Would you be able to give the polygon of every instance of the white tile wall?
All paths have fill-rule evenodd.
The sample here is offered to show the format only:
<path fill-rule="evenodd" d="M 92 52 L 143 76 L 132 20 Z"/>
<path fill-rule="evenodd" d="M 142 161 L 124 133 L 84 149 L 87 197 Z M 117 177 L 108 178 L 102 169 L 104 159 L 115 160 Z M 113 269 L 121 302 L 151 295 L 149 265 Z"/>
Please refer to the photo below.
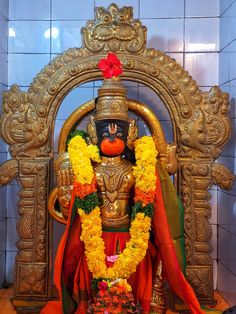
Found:
<path fill-rule="evenodd" d="M 219 160 L 235 173 L 236 173 L 236 149 L 235 147 L 236 139 L 235 102 L 235 89 L 236 67 L 236 1 L 228 0 L 220 0 L 220 10 L 221 14 L 220 21 L 220 42 L 219 65 L 219 80 L 222 85 L 222 90 L 229 92 L 231 108 L 230 114 L 232 129 L 232 135 L 230 140 L 225 147 L 223 151 L 223 155 Z M 218 191 L 218 218 L 219 230 L 218 253 L 218 258 L 219 262 L 218 269 L 218 290 L 222 293 L 224 297 L 231 305 L 235 305 L 236 295 L 235 293 L 236 289 L 236 257 L 235 253 L 236 233 L 236 189 L 235 183 L 231 191 Z"/>
<path fill-rule="evenodd" d="M 49 53 L 50 49 L 50 21 L 10 21 L 8 25 L 9 25 L 9 33 L 8 48 L 9 53 Z"/>
<path fill-rule="evenodd" d="M 134 7 L 134 17 L 142 19 L 143 24 L 148 27 L 147 40 L 147 46 L 163 50 L 185 67 L 200 86 L 209 90 L 209 86 L 225 82 L 231 82 L 225 87 L 232 93 L 231 102 L 234 106 L 231 112 L 231 117 L 235 119 L 235 105 L 236 85 L 234 47 L 233 41 L 236 37 L 235 18 L 234 20 L 236 0 L 213 0 L 209 1 L 201 0 L 144 0 L 117 0 L 116 3 L 120 6 L 126 5 Z M 9 37 L 8 80 L 5 74 L 1 74 L 0 86 L 2 90 L 8 81 L 9 86 L 16 83 L 25 88 L 32 82 L 34 76 L 57 54 L 71 47 L 77 47 L 81 45 L 80 28 L 85 25 L 87 20 L 94 18 L 94 6 L 107 6 L 113 1 L 107 0 L 86 0 L 86 6 L 83 0 L 20 0 L 10 0 L 9 21 L 10 34 L 14 36 Z M 88 85 L 72 91 L 64 100 L 58 112 L 55 124 L 54 140 L 55 152 L 58 139 L 59 131 L 64 121 L 77 106 L 89 99 L 96 96 L 98 83 L 94 84 L 88 82 Z M 149 104 L 157 114 L 165 131 L 166 138 L 170 143 L 173 139 L 173 133 L 168 111 L 164 107 L 158 97 L 146 87 L 139 84 L 129 88 L 129 96 Z M 214 237 L 217 232 L 217 196 L 218 194 L 219 219 L 223 221 L 222 213 L 227 213 L 228 217 L 232 218 L 233 194 L 229 204 L 229 196 L 213 190 L 212 204 L 213 209 L 211 221 L 214 229 Z M 10 233 L 7 238 L 7 255 L 0 256 L 0 270 L 2 261 L 6 257 L 8 262 L 7 273 L 7 280 L 13 280 L 13 264 L 15 252 L 16 233 Z M 13 183 L 8 189 L 9 201 L 7 225 L 9 231 L 16 226 L 16 206 L 17 198 L 12 198 L 18 187 Z M 0 0 L 0 14 L 1 18 L 0 27 L 4 31 L 8 14 L 8 1 Z M 58 243 L 59 227 L 55 227 L 55 235 L 54 244 Z M 147 130 L 143 124 L 139 122 L 141 134 L 147 134 Z M 0 53 L 6 46 L 6 37 L 0 43 Z M 6 57 L 0 57 L 0 66 L 6 63 Z M 217 256 L 216 245 L 214 241 L 213 258 Z M 217 258 L 214 262 L 215 283 L 216 277 Z M 219 48 L 230 46 L 221 51 L 219 63 Z M 232 166 L 234 157 L 230 157 L 232 161 L 226 160 Z M 222 277 L 219 270 L 219 276 L 222 283 Z M 224 14 L 219 18 L 220 12 Z"/>
<path fill-rule="evenodd" d="M 171 18 L 184 17 L 184 0 L 168 0 L 170 1 L 163 0 L 149 1 L 141 0 L 140 3 L 140 18 L 149 18 L 147 19 L 154 18 Z"/>
<path fill-rule="evenodd" d="M 1 0 L 0 3 L 0 100 L 2 103 L 2 92 L 7 90 L 8 80 L 7 62 L 8 42 L 8 37 L 7 39 L 8 31 L 8 10 L 9 0 Z M 0 287 L 4 286 L 5 280 L 5 272 L 6 252 L 5 254 L 6 246 L 6 233 L 7 229 L 6 225 L 7 221 L 6 217 L 7 217 L 7 186 L 1 186 L 0 189 L 0 240 L 1 238 L 0 247 Z M 7 145 L 0 138 L 0 163 L 4 162 L 7 157 Z"/>
<path fill-rule="evenodd" d="M 51 15 L 50 9 L 51 1 L 52 0 L 20 0 L 22 1 L 16 0 L 10 0 L 9 3 L 9 19 L 12 20 L 49 20 Z"/>
<path fill-rule="evenodd" d="M 9 54 L 8 57 L 8 82 L 9 86 L 14 85 L 12 84 L 17 84 L 20 86 L 29 86 L 35 76 L 49 63 L 50 59 L 50 54 Z"/>
<path fill-rule="evenodd" d="M 219 15 L 219 1 L 215 1 L 197 0 L 199 1 L 193 0 L 186 0 L 185 3 L 186 17 L 218 17 Z"/>

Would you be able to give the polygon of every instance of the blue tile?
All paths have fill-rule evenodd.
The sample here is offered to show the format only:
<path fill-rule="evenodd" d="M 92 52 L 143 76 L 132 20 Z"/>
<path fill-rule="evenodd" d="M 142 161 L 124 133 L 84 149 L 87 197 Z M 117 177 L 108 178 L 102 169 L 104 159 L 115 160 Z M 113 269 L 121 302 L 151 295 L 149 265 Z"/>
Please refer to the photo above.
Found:
<path fill-rule="evenodd" d="M 231 43 L 229 47 L 230 51 L 230 67 L 229 65 L 230 69 L 230 80 L 232 80 L 236 79 L 236 39 L 235 41 Z"/>
<path fill-rule="evenodd" d="M 55 121 L 54 130 L 54 138 L 53 136 L 54 142 L 54 152 L 58 152 L 58 148 L 59 138 L 61 130 L 62 127 L 66 120 L 60 120 L 56 119 Z"/>
<path fill-rule="evenodd" d="M 218 76 L 219 62 L 218 53 L 186 53 L 185 56 L 185 68 L 196 81 L 199 86 L 209 86 L 218 85 Z"/>
<path fill-rule="evenodd" d="M 10 252 L 6 252 L 6 281 L 9 283 L 13 283 L 14 281 L 14 272 L 15 262 L 15 258 L 17 253 L 16 251 L 12 251 Z"/>
<path fill-rule="evenodd" d="M 46 20 L 50 19 L 50 0 L 39 0 L 41 1 L 35 0 L 10 0 L 9 12 L 9 16 L 10 20 Z"/>
<path fill-rule="evenodd" d="M 53 21 L 52 24 L 52 36 L 51 40 L 52 46 L 52 53 L 61 53 L 70 48 L 72 48 L 77 47 L 77 48 L 82 46 L 81 36 L 80 32 L 81 28 L 85 26 L 86 22 L 84 21 Z"/>
<path fill-rule="evenodd" d="M 236 275 L 236 249 L 235 251 L 236 236 L 232 233 L 227 230 L 227 226 L 226 228 L 220 226 L 219 229 L 219 241 L 218 245 L 219 249 L 219 255 L 218 257 L 221 262 L 235 275 Z"/>
<path fill-rule="evenodd" d="M 9 86 L 14 85 L 12 84 L 17 84 L 20 86 L 29 86 L 35 76 L 48 64 L 50 59 L 50 55 L 48 54 L 9 54 L 8 59 L 9 57 Z M 27 67 L 27 72 L 26 70 Z"/>
<path fill-rule="evenodd" d="M 6 218 L 2 219 L 0 219 L 0 239 L 1 237 L 0 246 L 0 252 L 3 251 L 5 251 L 6 247 Z"/>
<path fill-rule="evenodd" d="M 7 233 L 6 246 L 6 250 L 9 251 L 16 251 L 16 247 L 15 245 L 19 238 L 18 237 L 16 226 L 17 220 L 17 218 L 7 218 Z"/>
<path fill-rule="evenodd" d="M 220 0 L 220 14 L 225 14 L 225 11 L 229 9 L 232 4 L 235 0 Z"/>
<path fill-rule="evenodd" d="M 167 143 L 173 143 L 174 139 L 173 131 L 173 127 L 171 121 L 161 121 L 160 120 L 161 124 L 165 137 Z"/>
<path fill-rule="evenodd" d="M 212 51 L 217 51 L 218 53 L 219 47 L 219 18 L 200 18 L 196 19 L 187 19 L 185 22 L 185 51 L 191 52 Z M 207 32 L 204 31 L 207 29 Z"/>
<path fill-rule="evenodd" d="M 0 83 L 1 83 L 7 86 L 8 80 L 7 62 L 7 53 L 0 53 L 0 70 L 1 68 L 0 75 Z"/>
<path fill-rule="evenodd" d="M 220 33 L 221 42 L 220 47 L 221 49 L 232 42 L 236 37 L 236 3 L 235 1 L 231 7 L 230 5 L 230 7 L 221 18 Z"/>
<path fill-rule="evenodd" d="M 0 219 L 5 218 L 6 218 L 7 214 L 7 186 L 0 186 Z"/>
<path fill-rule="evenodd" d="M 155 113 L 156 117 L 160 120 L 170 120 L 170 116 L 168 111 L 165 105 L 164 104 L 155 92 L 148 87 L 139 87 L 139 96 L 138 100 L 143 103 L 147 105 Z"/>
<path fill-rule="evenodd" d="M 201 0 L 195 1 L 197 0 L 186 0 L 185 7 L 186 5 L 185 13 L 187 18 L 188 17 L 214 17 L 219 16 L 220 12 L 219 11 L 219 0 L 213 0 L 209 1 Z"/>
<path fill-rule="evenodd" d="M 94 15 L 94 0 L 86 0 L 86 4 L 82 1 L 74 0 L 70 0 L 69 3 L 67 1 L 63 0 L 52 0 L 52 19 L 55 20 L 84 20 L 93 19 Z"/>
<path fill-rule="evenodd" d="M 210 255 L 212 258 L 213 259 L 217 259 L 217 239 L 218 241 L 217 232 L 217 225 L 215 224 L 211 224 L 212 236 L 210 240 L 210 244 L 212 247 L 212 251 Z"/>
<path fill-rule="evenodd" d="M 69 117 L 71 113 L 84 103 L 92 99 L 93 99 L 93 87 L 87 87 L 89 88 L 82 87 L 78 87 L 74 89 L 64 98 L 64 99 L 61 104 L 57 114 L 57 119 L 65 119 Z"/>
<path fill-rule="evenodd" d="M 230 117 L 232 118 L 236 118 L 236 86 L 233 85 L 229 87 L 229 91 L 230 107 Z M 236 84 L 236 80 L 229 82 L 232 84 Z"/>
<path fill-rule="evenodd" d="M 184 15 L 184 0 L 171 0 L 165 1 L 167 0 L 162 0 L 150 1 L 140 0 L 140 17 L 143 18 L 168 18 L 183 17 Z"/>
<path fill-rule="evenodd" d="M 20 188 L 16 181 L 14 181 L 8 185 L 7 188 L 7 217 L 10 218 L 16 218 L 18 217 L 17 208 L 17 203 L 19 200 L 19 198 L 18 193 Z"/>
<path fill-rule="evenodd" d="M 8 49 L 9 53 L 50 53 L 50 22 L 44 21 L 9 21 L 9 40 Z"/>
<path fill-rule="evenodd" d="M 7 44 L 8 46 L 8 21 L 6 20 L 0 20 L 0 53 L 4 53 L 4 52 L 6 53 L 8 49 Z"/>
<path fill-rule="evenodd" d="M 220 190 L 219 189 L 218 196 L 218 223 L 221 225 L 236 225 L 236 200 L 234 195 L 231 195 L 227 193 Z"/>
<path fill-rule="evenodd" d="M 229 52 L 225 52 L 224 49 L 219 55 L 219 84 L 221 85 L 230 80 L 230 56 Z"/>
<path fill-rule="evenodd" d="M 208 192 L 211 194 L 211 198 L 210 203 L 212 209 L 211 212 L 211 216 L 209 220 L 210 223 L 213 224 L 217 224 L 217 219 L 218 203 L 217 205 L 218 198 L 217 200 L 218 196 L 217 197 L 218 190 L 215 188 L 210 188 L 212 189 Z"/>
<path fill-rule="evenodd" d="M 2 104 L 2 93 L 7 90 L 7 86 L 4 85 L 0 83 L 0 104 Z M 6 145 L 5 145 L 2 146 L 3 141 L 4 140 L 0 139 L 0 152 L 5 151 L 6 151 Z M 5 146 L 5 149 L 3 150 L 2 151 L 3 146 Z M 0 108 L 0 113 L 2 110 L 2 108 Z"/>
<path fill-rule="evenodd" d="M 1 252 L 0 257 L 0 287 L 1 289 L 4 285 L 6 276 L 5 277 L 6 261 L 6 257 L 5 252 Z"/>
<path fill-rule="evenodd" d="M 0 12 L 4 17 L 8 19 L 9 13 L 9 0 L 1 0 L 0 3 Z"/>
<path fill-rule="evenodd" d="M 0 152 L 3 153 L 7 153 L 8 149 L 8 147 L 6 143 L 4 142 L 2 138 L 0 138 Z"/>
<path fill-rule="evenodd" d="M 183 34 L 184 26 L 183 19 L 142 19 L 142 23 L 147 27 L 147 47 L 154 48 L 167 52 L 183 52 Z"/>

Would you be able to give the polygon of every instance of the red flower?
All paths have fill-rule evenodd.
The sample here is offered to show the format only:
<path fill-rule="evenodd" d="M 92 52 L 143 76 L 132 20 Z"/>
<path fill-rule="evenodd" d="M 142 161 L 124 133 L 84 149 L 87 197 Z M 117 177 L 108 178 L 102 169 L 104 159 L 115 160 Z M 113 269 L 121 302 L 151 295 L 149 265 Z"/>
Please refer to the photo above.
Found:
<path fill-rule="evenodd" d="M 99 63 L 98 62 L 98 66 L 103 73 L 103 76 L 106 78 L 112 78 L 113 76 L 117 77 L 123 72 L 122 69 L 122 65 L 116 54 L 112 53 L 108 53 L 108 55 L 106 59 L 101 59 Z"/>
<path fill-rule="evenodd" d="M 107 282 L 103 281 L 102 281 L 98 283 L 98 287 L 100 291 L 104 293 L 107 289 L 108 287 Z"/>

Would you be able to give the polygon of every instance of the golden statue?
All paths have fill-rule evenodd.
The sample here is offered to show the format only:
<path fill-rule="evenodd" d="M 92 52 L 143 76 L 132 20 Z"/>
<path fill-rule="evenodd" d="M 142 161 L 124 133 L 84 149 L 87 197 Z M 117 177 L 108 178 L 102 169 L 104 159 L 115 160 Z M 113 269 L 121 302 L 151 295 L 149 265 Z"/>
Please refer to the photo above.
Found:
<path fill-rule="evenodd" d="M 17 85 L 13 85 L 2 97 L 1 132 L 2 138 L 9 146 L 9 151 L 12 159 L 5 161 L 0 167 L 0 185 L 9 184 L 12 179 L 16 179 L 20 186 L 18 208 L 19 218 L 17 224 L 18 235 L 13 304 L 19 314 L 25 312 L 33 313 L 39 312 L 46 302 L 55 296 L 51 284 L 51 269 L 52 225 L 48 216 L 48 197 L 50 193 L 49 206 L 51 213 L 56 220 L 65 223 L 72 210 L 70 210 L 74 174 L 70 169 L 70 163 L 66 149 L 66 138 L 84 117 L 96 110 L 96 105 L 94 99 L 80 106 L 65 122 L 62 129 L 59 142 L 60 157 L 55 165 L 59 187 L 50 192 L 50 166 L 54 156 L 53 140 L 54 124 L 58 110 L 63 99 L 74 88 L 84 83 L 102 79 L 102 75 L 97 66 L 100 59 L 105 57 L 109 51 L 116 53 L 123 64 L 123 78 L 129 81 L 141 83 L 152 89 L 160 98 L 170 114 L 173 130 L 174 140 L 172 144 L 167 144 L 158 119 L 149 109 L 140 102 L 127 99 L 128 109 L 144 121 L 153 137 L 158 152 L 157 171 L 161 179 L 161 190 L 159 194 L 163 196 L 164 205 L 179 261 L 181 263 L 180 249 L 185 241 L 186 265 L 186 276 L 202 304 L 214 304 L 213 269 L 210 240 L 213 235 L 210 224 L 211 208 L 209 190 L 213 184 L 223 189 L 231 189 L 235 176 L 227 167 L 216 161 L 230 136 L 229 101 L 228 95 L 217 86 L 212 87 L 208 92 L 202 92 L 194 80 L 185 69 L 173 59 L 162 52 L 146 46 L 147 29 L 140 20 L 134 19 L 132 6 L 120 8 L 114 3 L 107 8 L 101 7 L 95 8 L 95 20 L 89 20 L 81 30 L 82 36 L 82 47 L 73 48 L 57 56 L 36 75 L 27 91 L 22 91 Z M 151 304 L 153 312 L 159 313 L 163 307 L 162 285 L 161 278 L 166 278 L 173 266 L 167 267 L 165 262 L 171 260 L 162 242 L 165 237 L 161 236 L 161 232 L 153 232 L 156 224 L 152 224 L 151 242 L 163 258 L 162 263 L 157 263 L 158 271 L 149 266 L 149 273 L 155 274 Z M 170 179 L 163 167 L 171 174 L 175 174 L 176 186 L 184 207 L 184 218 L 179 221 L 177 202 Z M 129 123 L 127 145 L 131 150 L 136 137 L 135 131 L 135 121 Z M 88 131 L 91 142 L 97 138 L 96 121 L 92 118 Z M 154 222 L 161 221 L 158 227 L 162 232 L 163 213 L 157 205 L 154 212 L 158 214 Z M 80 300 L 88 299 L 87 289 L 79 289 Z M 135 187 L 130 192 L 129 204 L 132 208 L 135 198 L 132 194 Z M 57 273 L 65 275 L 61 267 L 56 267 Z M 60 203 L 60 209 L 53 205 L 57 198 Z M 106 197 L 115 195 L 112 190 L 106 192 Z M 123 249 L 116 245 L 117 256 Z M 184 221 L 184 237 L 180 223 Z M 80 223 L 76 228 L 79 240 Z M 126 150 L 128 160 L 135 163 L 129 155 Z M 58 314 L 62 308 L 59 302 Z M 172 290 L 182 286 L 178 284 Z M 76 223 L 79 215 L 75 214 Z M 101 199 L 101 191 L 97 190 Z M 156 198 L 158 203 L 162 198 Z"/>
<path fill-rule="evenodd" d="M 55 266 L 55 282 L 60 294 L 60 303 L 49 302 L 41 313 L 48 313 L 58 308 L 63 314 L 82 313 L 141 313 L 146 314 L 153 310 L 164 314 L 163 293 L 160 289 L 153 293 L 153 284 L 158 270 L 160 282 L 162 277 L 162 264 L 166 277 L 174 291 L 185 301 L 193 313 L 201 313 L 201 309 L 193 291 L 185 279 L 180 269 L 167 221 L 162 191 L 160 176 L 164 169 L 157 160 L 158 151 L 152 137 L 137 138 L 138 132 L 135 120 L 128 117 L 128 103 L 125 89 L 120 80 L 121 64 L 115 54 L 109 53 L 107 59 L 102 59 L 99 64 L 105 78 L 102 86 L 98 92 L 95 115 L 91 116 L 87 128 L 87 133 L 80 131 L 74 131 L 68 140 L 68 152 L 62 154 L 56 162 L 56 169 L 58 177 L 58 186 L 57 194 L 63 215 L 67 222 L 66 230 L 59 246 Z M 168 189 L 168 197 L 174 211 L 177 204 L 173 189 Z M 156 281 L 154 287 L 160 287 Z M 121 310 L 117 304 L 123 304 Z M 50 206 L 54 203 L 49 201 Z M 158 300 L 159 304 L 154 303 Z"/>

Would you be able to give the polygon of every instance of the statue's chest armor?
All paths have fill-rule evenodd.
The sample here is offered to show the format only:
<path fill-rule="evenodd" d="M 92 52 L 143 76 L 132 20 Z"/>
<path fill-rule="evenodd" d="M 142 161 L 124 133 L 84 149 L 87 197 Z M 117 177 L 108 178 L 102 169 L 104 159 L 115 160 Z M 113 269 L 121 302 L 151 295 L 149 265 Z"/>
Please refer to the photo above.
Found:
<path fill-rule="evenodd" d="M 101 214 L 103 222 L 103 225 L 110 227 L 115 226 L 117 227 L 127 225 L 129 222 L 130 196 L 130 192 L 135 182 L 132 169 L 133 165 L 129 161 L 125 160 L 121 160 L 117 163 L 112 164 L 106 163 L 102 163 L 95 167 L 96 180 L 99 193 L 101 200 Z"/>

